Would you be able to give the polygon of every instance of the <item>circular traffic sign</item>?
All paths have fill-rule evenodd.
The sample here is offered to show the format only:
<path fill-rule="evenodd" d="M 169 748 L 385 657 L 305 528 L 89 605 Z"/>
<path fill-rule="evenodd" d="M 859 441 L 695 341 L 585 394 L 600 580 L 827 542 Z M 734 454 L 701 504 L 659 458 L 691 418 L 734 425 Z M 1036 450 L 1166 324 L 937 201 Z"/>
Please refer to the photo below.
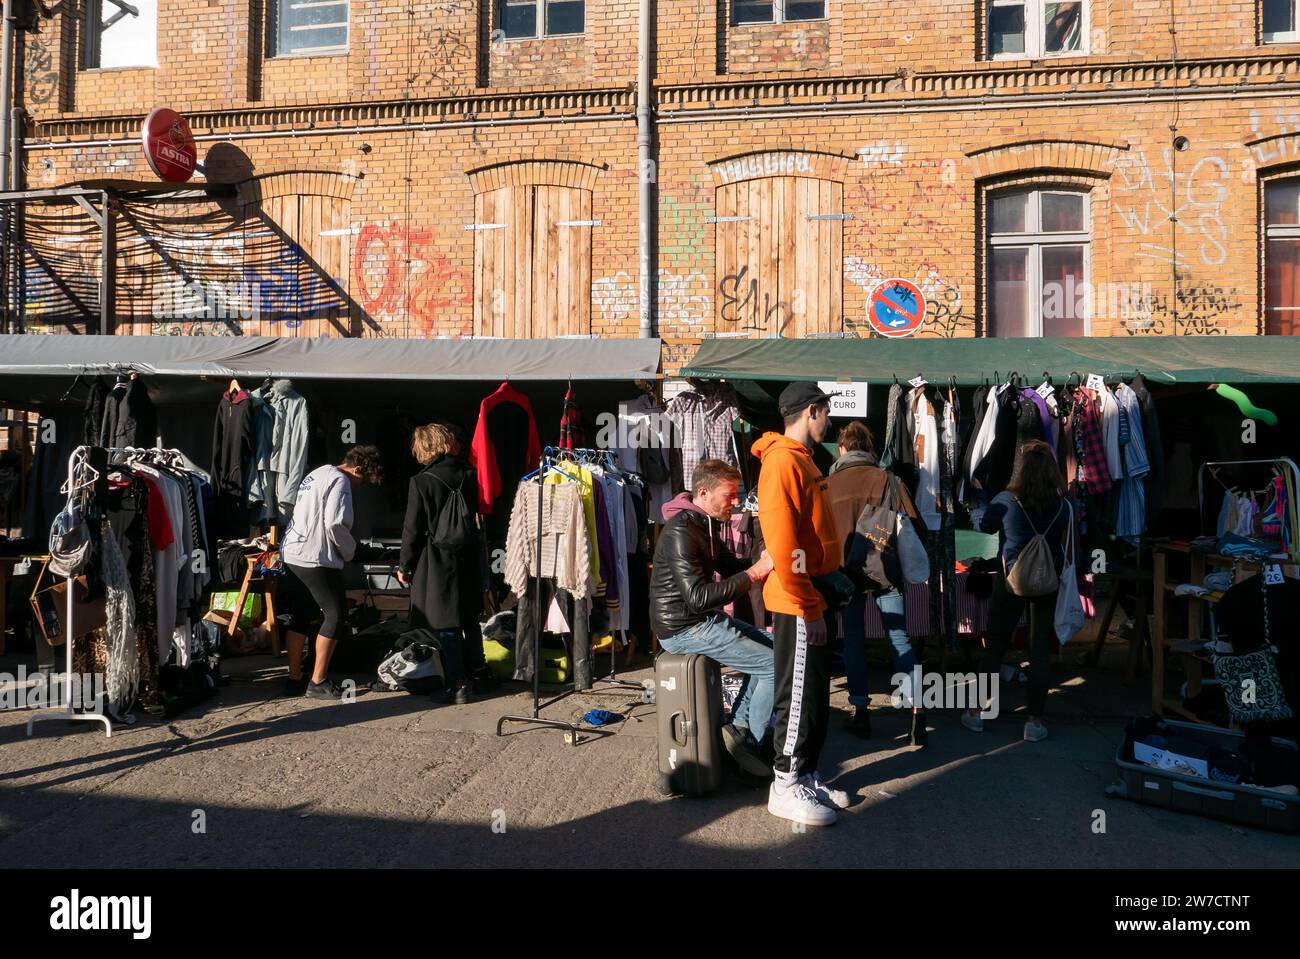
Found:
<path fill-rule="evenodd" d="M 157 108 L 151 112 L 144 122 L 142 129 L 142 142 L 145 155 L 155 174 L 165 181 L 176 183 L 186 183 L 193 175 L 197 160 L 197 149 L 194 139 L 184 118 L 173 110 L 166 108 Z"/>
<path fill-rule="evenodd" d="M 927 305 L 924 295 L 918 286 L 910 281 L 896 278 L 886 280 L 879 284 L 869 297 L 867 311 L 869 324 L 876 333 L 887 337 L 904 337 L 914 334 L 924 323 Z"/>

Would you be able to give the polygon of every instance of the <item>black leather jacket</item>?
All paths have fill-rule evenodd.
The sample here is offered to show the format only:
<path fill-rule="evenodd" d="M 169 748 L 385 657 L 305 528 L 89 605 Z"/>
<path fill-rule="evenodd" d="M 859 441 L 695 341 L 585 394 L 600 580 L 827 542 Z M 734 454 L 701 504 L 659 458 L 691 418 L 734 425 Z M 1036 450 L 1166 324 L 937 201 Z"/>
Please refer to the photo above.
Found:
<path fill-rule="evenodd" d="M 652 628 L 659 638 L 670 637 L 704 620 L 708 614 L 746 594 L 752 586 L 745 565 L 729 553 L 716 533 L 717 521 L 701 513 L 685 509 L 667 522 L 656 546 L 650 588 L 650 615 Z M 714 572 L 728 578 L 715 582 Z"/>

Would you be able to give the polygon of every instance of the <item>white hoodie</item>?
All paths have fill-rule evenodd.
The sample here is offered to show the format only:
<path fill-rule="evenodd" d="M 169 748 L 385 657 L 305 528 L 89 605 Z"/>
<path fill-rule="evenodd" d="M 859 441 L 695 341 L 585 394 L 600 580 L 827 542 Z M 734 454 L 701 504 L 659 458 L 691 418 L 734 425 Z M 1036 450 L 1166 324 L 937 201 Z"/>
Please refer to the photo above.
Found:
<path fill-rule="evenodd" d="M 354 555 L 356 544 L 351 532 L 353 517 L 352 492 L 349 477 L 334 466 L 322 466 L 308 474 L 298 486 L 293 518 L 285 533 L 281 556 L 287 564 L 303 567 L 323 567 L 341 569 Z"/>

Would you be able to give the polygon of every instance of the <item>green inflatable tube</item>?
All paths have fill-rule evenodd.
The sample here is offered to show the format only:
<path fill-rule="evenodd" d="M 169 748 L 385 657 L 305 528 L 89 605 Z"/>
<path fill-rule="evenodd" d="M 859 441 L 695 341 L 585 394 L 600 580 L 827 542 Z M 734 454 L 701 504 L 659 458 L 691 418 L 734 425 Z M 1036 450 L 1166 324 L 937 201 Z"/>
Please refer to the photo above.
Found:
<path fill-rule="evenodd" d="M 1219 395 L 1235 404 L 1244 416 L 1257 420 L 1274 427 L 1277 423 L 1277 417 L 1273 412 L 1256 407 L 1243 392 L 1227 384 L 1219 384 L 1214 388 Z"/>

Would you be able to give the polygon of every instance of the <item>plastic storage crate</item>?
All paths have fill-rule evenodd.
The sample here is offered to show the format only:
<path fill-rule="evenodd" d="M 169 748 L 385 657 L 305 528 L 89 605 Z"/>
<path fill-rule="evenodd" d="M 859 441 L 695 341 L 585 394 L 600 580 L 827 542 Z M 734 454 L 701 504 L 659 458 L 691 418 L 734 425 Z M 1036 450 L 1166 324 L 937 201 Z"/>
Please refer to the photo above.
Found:
<path fill-rule="evenodd" d="M 1116 761 L 1125 798 L 1146 804 L 1281 832 L 1296 832 L 1300 827 L 1300 796 L 1289 796 L 1251 785 L 1226 783 L 1156 768 L 1136 761 L 1133 754 L 1134 724 L 1130 723 L 1124 740 L 1117 752 Z M 1163 723 L 1172 733 L 1195 740 L 1208 748 L 1235 750 L 1245 741 L 1244 733 L 1200 724 L 1167 720 Z M 1300 768 L 1300 752 L 1294 743 L 1274 737 L 1272 747 L 1295 755 L 1296 764 Z"/>

